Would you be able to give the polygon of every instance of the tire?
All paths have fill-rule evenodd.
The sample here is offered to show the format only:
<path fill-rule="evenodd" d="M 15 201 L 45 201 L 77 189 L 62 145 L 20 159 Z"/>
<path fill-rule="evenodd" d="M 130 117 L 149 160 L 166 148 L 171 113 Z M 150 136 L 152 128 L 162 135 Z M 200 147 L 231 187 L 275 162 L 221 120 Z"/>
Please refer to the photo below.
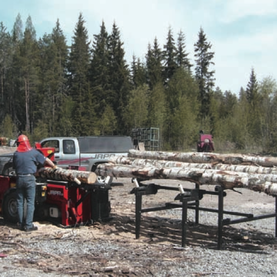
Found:
<path fill-rule="evenodd" d="M 102 176 L 97 176 L 97 182 L 98 184 L 107 185 L 111 185 L 111 184 L 113 181 L 113 177 L 109 176 L 104 177 Z"/>
<path fill-rule="evenodd" d="M 3 170 L 3 175 L 6 176 L 13 176 L 17 175 L 15 173 L 15 169 L 13 168 L 13 164 L 11 163 L 7 163 L 9 164 L 6 164 Z"/>
<path fill-rule="evenodd" d="M 5 197 L 3 208 L 3 217 L 5 221 L 7 221 L 15 223 L 18 221 L 17 204 L 16 195 L 16 191 L 11 191 L 13 192 L 8 193 Z"/>
<path fill-rule="evenodd" d="M 10 192 L 5 196 L 3 206 L 3 216 L 4 220 L 9 222 L 16 223 L 18 222 L 17 202 L 17 194 L 15 190 L 14 190 Z M 27 208 L 26 201 L 24 201 L 24 217 L 26 216 L 26 212 Z"/>

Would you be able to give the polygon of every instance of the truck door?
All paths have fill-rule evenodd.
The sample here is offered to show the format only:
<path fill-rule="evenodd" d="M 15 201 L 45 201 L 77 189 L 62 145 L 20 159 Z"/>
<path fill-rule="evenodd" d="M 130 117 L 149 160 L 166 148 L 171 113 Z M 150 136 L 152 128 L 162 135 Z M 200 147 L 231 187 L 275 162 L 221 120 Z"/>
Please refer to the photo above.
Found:
<path fill-rule="evenodd" d="M 80 161 L 79 160 L 79 155 L 77 152 L 75 144 L 75 140 L 69 139 L 63 139 L 62 144 L 62 151 L 61 155 L 63 162 L 61 162 L 59 166 L 66 168 L 77 166 L 79 166 Z"/>
<path fill-rule="evenodd" d="M 52 139 L 46 140 L 41 143 L 42 147 L 54 147 L 55 149 L 54 159 L 58 166 L 65 169 L 69 168 L 71 166 L 78 166 L 79 164 L 79 160 L 75 144 L 75 141 L 69 138 L 65 138 L 67 139 Z"/>

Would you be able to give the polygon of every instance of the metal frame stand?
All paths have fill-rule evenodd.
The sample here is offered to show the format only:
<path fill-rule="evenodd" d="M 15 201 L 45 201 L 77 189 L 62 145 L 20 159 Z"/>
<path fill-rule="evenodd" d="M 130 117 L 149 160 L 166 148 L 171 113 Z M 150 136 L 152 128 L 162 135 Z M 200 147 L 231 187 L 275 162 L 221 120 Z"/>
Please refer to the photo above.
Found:
<path fill-rule="evenodd" d="M 165 203 L 164 206 L 142 209 L 142 196 L 145 195 L 156 194 L 160 189 L 180 191 L 178 187 L 163 186 L 152 184 L 145 185 L 139 184 L 139 186 L 133 189 L 130 193 L 135 194 L 136 201 L 135 202 L 136 224 L 136 239 L 138 239 L 140 235 L 141 214 L 146 212 L 164 210 L 176 208 L 182 208 L 182 247 L 184 247 L 186 243 L 187 217 L 187 209 L 195 209 L 195 223 L 199 225 L 199 211 L 214 212 L 218 214 L 218 232 L 217 249 L 221 250 L 222 244 L 223 226 L 257 220 L 266 218 L 275 217 L 275 237 L 277 237 L 277 198 L 275 195 L 275 213 L 256 216 L 252 214 L 228 211 L 224 211 L 224 198 L 227 194 L 221 186 L 216 186 L 214 191 L 210 191 L 199 189 L 199 185 L 197 183 L 194 189 L 183 189 L 184 192 L 178 194 L 174 200 L 178 200 L 182 203 Z M 200 207 L 200 201 L 205 194 L 216 195 L 218 196 L 218 208 L 215 209 Z M 229 218 L 224 219 L 225 214 L 240 216 L 241 218 L 233 220 L 227 219 Z"/>

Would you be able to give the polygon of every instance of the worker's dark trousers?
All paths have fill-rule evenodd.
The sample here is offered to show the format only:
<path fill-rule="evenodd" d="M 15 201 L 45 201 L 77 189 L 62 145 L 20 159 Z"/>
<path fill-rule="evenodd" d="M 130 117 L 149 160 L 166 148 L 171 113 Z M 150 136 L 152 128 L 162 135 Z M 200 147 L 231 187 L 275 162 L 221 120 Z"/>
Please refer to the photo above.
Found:
<path fill-rule="evenodd" d="M 32 227 L 33 223 L 34 208 L 35 202 L 35 196 L 36 186 L 35 177 L 32 175 L 21 175 L 17 177 L 16 187 L 17 191 L 17 206 L 19 224 L 22 226 L 26 226 L 28 228 Z M 24 221 L 24 199 L 26 199 L 27 205 L 26 217 Z"/>

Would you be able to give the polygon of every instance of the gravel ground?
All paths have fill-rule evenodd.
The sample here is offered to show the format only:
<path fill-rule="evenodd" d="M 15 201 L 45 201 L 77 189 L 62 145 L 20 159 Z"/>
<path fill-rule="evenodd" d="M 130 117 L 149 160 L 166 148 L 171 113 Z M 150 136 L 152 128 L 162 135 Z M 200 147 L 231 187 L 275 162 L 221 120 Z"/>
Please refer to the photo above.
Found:
<path fill-rule="evenodd" d="M 181 209 L 175 209 L 152 212 L 142 214 L 140 238 L 135 240 L 135 196 L 129 193 L 134 186 L 128 178 L 119 178 L 113 185 L 110 195 L 112 221 L 101 223 L 96 223 L 90 226 L 82 226 L 78 228 L 61 228 L 46 222 L 35 222 L 40 230 L 30 233 L 26 233 L 19 230 L 13 225 L 5 223 L 0 217 L 0 253 L 7 256 L 1 258 L 0 269 L 0 276 L 93 276 L 237 276 L 277 276 L 277 257 L 275 233 L 275 219 L 271 218 L 241 223 L 223 227 L 222 250 L 217 250 L 217 213 L 200 212 L 200 225 L 194 225 L 194 210 L 188 210 L 187 245 L 181 248 Z M 237 192 L 228 190 L 224 202 L 224 210 L 250 213 L 257 215 L 274 213 L 275 207 L 275 198 L 264 194 L 244 189 Z M 177 191 L 159 190 L 157 194 L 143 197 L 143 207 L 151 207 L 163 205 L 167 202 L 173 202 Z M 206 207 L 217 208 L 217 196 L 205 195 L 199 204 Z M 163 185 L 177 186 L 179 182 L 171 180 L 152 180 L 151 182 Z M 213 190 L 215 187 L 203 186 L 204 189 Z M 193 187 L 188 183 L 184 182 L 183 187 Z M 236 218 L 228 215 L 224 217 Z"/>

